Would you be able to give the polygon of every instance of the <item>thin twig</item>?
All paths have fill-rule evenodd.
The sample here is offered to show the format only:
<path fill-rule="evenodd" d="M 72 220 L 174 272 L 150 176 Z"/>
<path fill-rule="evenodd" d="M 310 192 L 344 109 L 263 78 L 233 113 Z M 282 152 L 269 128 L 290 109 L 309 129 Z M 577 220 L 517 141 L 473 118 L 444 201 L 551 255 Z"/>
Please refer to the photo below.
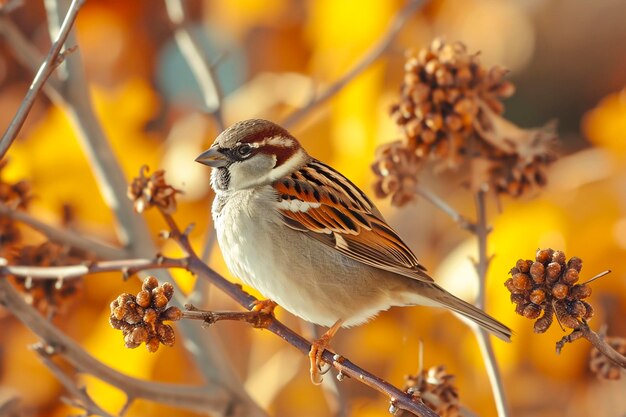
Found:
<path fill-rule="evenodd" d="M 0 34 L 5 40 L 11 51 L 19 64 L 25 67 L 35 75 L 44 58 L 39 52 L 37 48 L 23 35 L 11 19 L 4 15 L 0 14 Z M 62 102 L 62 84 L 55 76 L 54 71 L 44 84 L 43 89 L 50 99 L 57 103 Z"/>
<path fill-rule="evenodd" d="M 51 358 L 49 352 L 55 350 L 50 346 L 39 343 L 32 346 L 33 350 L 38 354 L 39 358 L 61 384 L 63 385 L 73 398 L 72 402 L 75 407 L 83 408 L 87 415 L 96 415 L 104 417 L 114 417 L 104 410 L 97 404 L 93 400 L 87 393 L 85 388 L 79 388 L 74 380 L 63 371 Z"/>
<path fill-rule="evenodd" d="M 312 112 L 316 108 L 336 94 L 347 84 L 359 75 L 379 58 L 384 53 L 389 49 L 399 32 L 408 20 L 423 4 L 425 0 L 410 0 L 396 15 L 383 37 L 341 78 L 336 81 L 322 93 L 316 97 L 312 98 L 308 104 L 292 113 L 283 121 L 280 124 L 286 128 L 290 128 Z"/>
<path fill-rule="evenodd" d="M 35 218 L 26 212 L 8 207 L 0 203 L 0 217 L 7 217 L 23 223 L 42 233 L 51 240 L 58 243 L 64 244 L 92 253 L 97 257 L 103 259 L 126 259 L 129 255 L 125 249 L 115 247 L 106 243 L 85 237 L 85 235 L 66 229 L 59 229 L 45 223 Z"/>
<path fill-rule="evenodd" d="M 127 277 L 142 271 L 166 268 L 187 268 L 187 258 L 174 259 L 160 256 L 154 259 L 130 259 L 111 261 L 103 261 L 77 265 L 59 266 L 51 266 L 45 267 L 37 266 L 3 265 L 0 261 L 0 274 L 11 275 L 21 277 L 28 277 L 34 279 L 50 279 L 54 280 L 61 279 L 66 280 L 78 278 L 90 274 L 108 272 L 121 271 Z"/>
<path fill-rule="evenodd" d="M 17 136 L 32 107 L 39 92 L 58 64 L 59 55 L 64 44 L 67 39 L 76 18 L 79 10 L 85 0 L 73 0 L 63 21 L 56 39 L 53 43 L 46 57 L 35 76 L 27 93 L 5 133 L 0 141 L 0 159 L 2 159 Z"/>
<path fill-rule="evenodd" d="M 416 193 L 424 198 L 446 214 L 462 228 L 471 232 L 475 232 L 476 225 L 466 218 L 453 208 L 441 198 L 433 192 L 417 184 L 415 191 Z"/>
<path fill-rule="evenodd" d="M 615 350 L 598 334 L 592 330 L 590 328 L 586 322 L 580 324 L 579 328 L 574 330 L 571 334 L 563 337 L 556 345 L 556 351 L 559 355 L 565 344 L 570 343 L 582 337 L 588 340 L 594 347 L 615 364 L 620 367 L 626 369 L 626 357 Z"/>
<path fill-rule="evenodd" d="M 485 306 L 486 278 L 490 260 L 487 250 L 487 238 L 490 231 L 487 221 L 486 203 L 485 199 L 487 190 L 481 188 L 475 194 L 475 202 L 477 217 L 474 232 L 478 241 L 478 261 L 474 264 L 479 279 L 476 306 L 484 310 Z M 477 326 L 471 326 L 480 348 L 490 382 L 498 415 L 500 417 L 506 417 L 510 415 L 501 376 L 489 335 L 486 330 Z"/>
<path fill-rule="evenodd" d="M 213 67 L 208 61 L 203 51 L 200 40 L 196 34 L 190 28 L 184 2 L 181 0 L 165 0 L 166 9 L 170 21 L 174 24 L 175 30 L 175 40 L 184 58 L 187 62 L 201 90 L 206 110 L 212 114 L 219 131 L 224 130 L 225 126 L 222 114 L 222 105 L 223 93 L 219 84 Z"/>

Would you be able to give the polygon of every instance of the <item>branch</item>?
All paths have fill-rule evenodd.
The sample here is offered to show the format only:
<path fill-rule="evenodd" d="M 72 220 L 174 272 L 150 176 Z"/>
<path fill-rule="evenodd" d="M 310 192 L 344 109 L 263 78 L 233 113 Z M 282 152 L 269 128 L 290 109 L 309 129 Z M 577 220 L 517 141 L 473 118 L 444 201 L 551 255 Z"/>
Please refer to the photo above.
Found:
<path fill-rule="evenodd" d="M 79 10 L 85 0 L 73 0 L 63 21 L 56 39 L 53 43 L 45 59 L 41 65 L 33 80 L 25 97 L 5 133 L 0 141 L 0 160 L 4 156 L 15 139 L 32 107 L 39 92 L 58 64 L 61 50 L 68 36 L 76 18 Z"/>
<path fill-rule="evenodd" d="M 189 29 L 189 25 L 188 16 L 185 9 L 185 3 L 181 0 L 165 0 L 166 9 L 169 19 L 175 27 L 175 40 L 184 58 L 187 62 L 201 90 L 204 101 L 205 110 L 211 113 L 215 121 L 219 131 L 225 130 L 225 125 L 222 114 L 222 105 L 223 93 L 219 84 L 213 68 L 207 60 L 202 48 L 200 40 L 196 34 Z"/>
<path fill-rule="evenodd" d="M 476 306 L 484 310 L 485 306 L 486 279 L 488 269 L 490 262 L 490 258 L 487 253 L 487 237 L 491 230 L 487 223 L 487 217 L 485 197 L 486 197 L 487 189 L 483 187 L 476 192 L 475 197 L 475 202 L 477 217 L 476 223 L 473 232 L 476 236 L 478 241 L 479 255 L 478 261 L 474 264 L 479 279 Z M 510 415 L 501 376 L 494 352 L 490 337 L 487 331 L 477 326 L 471 326 L 480 348 L 482 354 L 494 397 L 494 400 L 499 417 L 506 417 Z"/>
<path fill-rule="evenodd" d="M 73 397 L 72 405 L 84 409 L 87 415 L 98 415 L 104 417 L 114 417 L 108 413 L 95 403 L 87 393 L 85 388 L 79 388 L 76 384 L 74 380 L 70 377 L 52 360 L 50 356 L 54 352 L 54 348 L 40 343 L 32 346 L 33 350 L 37 353 L 40 359 L 56 378 L 67 390 Z"/>
<path fill-rule="evenodd" d="M 437 195 L 431 191 L 419 185 L 416 185 L 415 192 L 427 200 L 446 214 L 463 229 L 474 233 L 476 229 L 476 225 L 462 215 L 453 208 Z"/>
<path fill-rule="evenodd" d="M 574 330 L 571 334 L 563 337 L 556 345 L 556 351 L 559 355 L 565 344 L 570 343 L 579 338 L 582 337 L 588 340 L 594 347 L 615 364 L 620 367 L 626 369 L 626 357 L 622 355 L 614 349 L 598 334 L 592 330 L 590 328 L 586 322 L 580 324 L 579 328 Z"/>
<path fill-rule="evenodd" d="M 0 303 L 26 326 L 48 345 L 53 346 L 56 354 L 63 357 L 67 362 L 81 372 L 89 374 L 124 391 L 130 399 L 141 398 L 180 408 L 208 414 L 215 414 L 220 416 L 233 415 L 242 416 L 247 415 L 245 408 L 236 408 L 233 414 L 226 413 L 232 410 L 238 399 L 236 394 L 227 390 L 221 384 L 210 384 L 203 387 L 175 384 L 159 383 L 137 379 L 123 374 L 105 365 L 93 357 L 57 328 L 38 313 L 34 308 L 27 304 L 7 280 L 0 277 Z"/>
<path fill-rule="evenodd" d="M 6 216 L 11 219 L 19 221 L 29 226 L 43 234 L 53 241 L 59 243 L 68 245 L 92 253 L 102 259 L 123 259 L 129 256 L 127 251 L 99 241 L 87 238 L 82 234 L 66 229 L 58 229 L 35 218 L 26 212 L 14 209 L 0 203 L 0 217 Z"/>
<path fill-rule="evenodd" d="M 187 258 L 176 259 L 159 256 L 154 259 L 129 259 L 123 260 L 95 262 L 87 264 L 62 266 L 51 266 L 47 267 L 33 266 L 7 265 L 2 263 L 3 258 L 0 258 L 0 275 L 11 275 L 21 277 L 29 277 L 33 279 L 45 279 L 56 280 L 61 279 L 65 280 L 78 278 L 88 274 L 121 271 L 127 277 L 131 276 L 141 271 L 169 268 L 178 268 L 187 269 Z"/>
<path fill-rule="evenodd" d="M 354 66 L 342 77 L 329 87 L 321 94 L 316 97 L 313 97 L 307 105 L 293 112 L 279 124 L 288 129 L 307 116 L 316 108 L 325 102 L 337 93 L 346 85 L 360 74 L 372 64 L 383 54 L 389 49 L 396 37 L 411 15 L 417 11 L 423 4 L 425 0 L 410 0 L 407 5 L 398 12 L 384 35 Z"/>

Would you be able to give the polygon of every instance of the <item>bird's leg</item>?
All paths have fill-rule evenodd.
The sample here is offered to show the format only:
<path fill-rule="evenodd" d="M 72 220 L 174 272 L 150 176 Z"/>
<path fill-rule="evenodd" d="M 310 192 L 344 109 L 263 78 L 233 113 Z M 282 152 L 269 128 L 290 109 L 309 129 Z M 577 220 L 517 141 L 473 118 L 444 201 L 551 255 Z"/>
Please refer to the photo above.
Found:
<path fill-rule="evenodd" d="M 265 313 L 263 314 L 273 315 L 273 312 L 277 305 L 277 303 L 271 300 L 268 299 L 264 300 L 257 300 L 251 303 L 250 310 L 254 312 Z"/>
<path fill-rule="evenodd" d="M 327 331 L 318 339 L 313 342 L 309 353 L 310 365 L 310 372 L 311 382 L 316 385 L 321 384 L 322 380 L 320 369 L 321 358 L 324 351 L 328 346 L 332 338 L 342 325 L 344 320 L 340 319 Z"/>

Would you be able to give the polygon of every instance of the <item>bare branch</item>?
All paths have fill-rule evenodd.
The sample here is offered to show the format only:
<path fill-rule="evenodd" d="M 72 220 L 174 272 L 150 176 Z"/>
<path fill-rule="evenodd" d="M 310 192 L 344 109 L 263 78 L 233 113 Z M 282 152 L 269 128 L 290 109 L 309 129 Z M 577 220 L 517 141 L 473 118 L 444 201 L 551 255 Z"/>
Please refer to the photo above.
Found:
<path fill-rule="evenodd" d="M 189 25 L 188 16 L 185 9 L 185 3 L 181 0 L 165 0 L 166 8 L 169 19 L 174 24 L 175 30 L 175 40 L 201 89 L 205 107 L 205 110 L 211 113 L 220 132 L 225 129 L 225 125 L 222 114 L 222 105 L 223 93 L 217 79 L 213 68 L 207 60 L 202 48 L 200 40 L 194 32 L 189 29 Z"/>
<path fill-rule="evenodd" d="M 331 85 L 321 94 L 316 97 L 312 98 L 308 104 L 289 115 L 279 124 L 286 128 L 290 128 L 312 112 L 312 111 L 325 102 L 337 93 L 378 59 L 383 54 L 389 49 L 396 37 L 411 15 L 417 11 L 423 4 L 425 0 L 411 0 L 395 16 L 387 31 L 381 39 L 342 77 Z"/>
<path fill-rule="evenodd" d="M 88 415 L 96 415 L 104 417 L 114 417 L 104 410 L 93 401 L 84 388 L 79 388 L 74 380 L 69 376 L 51 359 L 49 351 L 54 349 L 51 347 L 38 343 L 32 347 L 46 367 L 50 370 L 55 377 L 67 390 L 71 395 L 76 403 L 74 406 L 83 408 Z"/>
<path fill-rule="evenodd" d="M 35 76 L 27 93 L 11 123 L 0 141 L 0 159 L 4 157 L 9 148 L 17 136 L 24 122 L 32 107 L 39 92 L 48 78 L 52 73 L 58 64 L 59 55 L 77 16 L 78 12 L 85 0 L 73 0 L 61 26 L 57 38 L 53 43 L 46 57 Z"/>
<path fill-rule="evenodd" d="M 479 279 L 476 306 L 484 310 L 485 308 L 485 297 L 487 273 L 490 261 L 487 250 L 487 237 L 491 230 L 487 222 L 486 200 L 485 199 L 487 190 L 484 186 L 475 193 L 475 202 L 477 218 L 473 232 L 476 236 L 478 241 L 479 254 L 478 261 L 474 264 Z M 479 345 L 491 386 L 497 411 L 499 417 L 506 417 L 510 415 L 500 371 L 495 356 L 489 334 L 483 329 L 477 326 L 471 326 Z"/>
<path fill-rule="evenodd" d="M 82 234 L 66 229 L 59 229 L 42 222 L 23 211 L 13 209 L 0 203 L 0 217 L 4 216 L 24 223 L 48 237 L 52 241 L 71 246 L 92 253 L 102 259 L 123 259 L 129 257 L 128 253 L 124 249 L 118 248 L 103 242 L 87 238 Z"/>
<path fill-rule="evenodd" d="M 65 280 L 78 278 L 88 274 L 119 271 L 124 273 L 127 277 L 142 271 L 169 268 L 178 268 L 187 269 L 187 258 L 174 259 L 159 256 L 154 259 L 129 259 L 123 260 L 95 262 L 87 264 L 62 266 L 51 266 L 47 267 L 12 265 L 3 265 L 0 257 L 0 274 L 4 274 L 22 277 L 29 277 L 33 279 L 61 279 Z"/>
<path fill-rule="evenodd" d="M 463 229 L 474 232 L 476 227 L 473 223 L 458 212 L 453 208 L 446 202 L 437 195 L 431 191 L 419 185 L 415 189 L 416 193 L 424 198 L 445 213 Z"/>
<path fill-rule="evenodd" d="M 579 338 L 582 337 L 586 339 L 599 351 L 619 367 L 626 369 L 626 357 L 622 355 L 614 349 L 598 334 L 591 329 L 586 322 L 582 322 L 578 328 L 568 335 L 563 337 L 556 345 L 556 351 L 559 355 L 565 344 L 570 343 Z"/>

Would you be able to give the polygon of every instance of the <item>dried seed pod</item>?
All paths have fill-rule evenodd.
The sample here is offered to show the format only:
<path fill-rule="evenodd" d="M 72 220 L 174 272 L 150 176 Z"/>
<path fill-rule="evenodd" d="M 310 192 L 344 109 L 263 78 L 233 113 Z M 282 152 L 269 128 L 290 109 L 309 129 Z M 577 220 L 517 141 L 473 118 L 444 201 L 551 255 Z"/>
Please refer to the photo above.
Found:
<path fill-rule="evenodd" d="M 552 258 L 554 251 L 555 250 L 549 249 L 542 249 L 537 251 L 536 256 L 536 261 L 543 264 L 548 263 Z"/>
<path fill-rule="evenodd" d="M 546 276 L 549 282 L 554 282 L 559 278 L 561 271 L 561 265 L 556 262 L 552 262 L 547 265 L 546 270 Z"/>
<path fill-rule="evenodd" d="M 556 283 L 552 288 L 552 295 L 557 299 L 561 300 L 568 296 L 568 290 L 569 289 L 567 285 L 559 283 Z"/>
<path fill-rule="evenodd" d="M 155 352 L 158 348 L 159 342 L 171 347 L 175 341 L 173 328 L 162 323 L 167 320 L 179 320 L 182 316 L 182 312 L 176 307 L 167 307 L 168 301 L 173 297 L 174 287 L 168 283 L 160 285 L 154 277 L 147 277 L 144 281 L 141 291 L 135 296 L 128 294 L 122 294 L 110 304 L 111 314 L 110 323 L 113 328 L 121 330 L 124 336 L 125 345 L 130 348 L 135 348 L 144 342 L 149 352 Z"/>
<path fill-rule="evenodd" d="M 523 311 L 523 316 L 529 319 L 535 319 L 540 316 L 541 312 L 541 307 L 535 304 L 529 303 L 531 304 L 526 305 L 526 306 Z"/>
<path fill-rule="evenodd" d="M 537 283 L 541 283 L 545 281 L 545 267 L 542 262 L 537 261 L 532 264 L 530 269 L 530 273 L 533 280 L 533 281 Z"/>
<path fill-rule="evenodd" d="M 532 291 L 529 297 L 530 301 L 535 304 L 540 305 L 545 301 L 546 297 L 545 291 L 539 288 Z"/>
<path fill-rule="evenodd" d="M 139 176 L 133 179 L 127 190 L 127 195 L 129 199 L 133 201 L 134 207 L 136 212 L 140 213 L 152 207 L 156 206 L 168 214 L 172 214 L 176 209 L 176 195 L 182 192 L 167 184 L 165 180 L 165 171 L 161 170 L 156 171 L 148 177 L 148 167 L 144 165 L 140 168 Z"/>
<path fill-rule="evenodd" d="M 590 286 L 587 284 L 579 284 L 572 286 L 570 292 L 570 297 L 578 300 L 587 298 L 591 295 L 592 291 Z"/>
<path fill-rule="evenodd" d="M 573 268 L 569 268 L 563 275 L 562 277 L 562 281 L 566 284 L 570 285 L 575 283 L 578 281 L 579 277 L 579 272 L 577 269 Z"/>

